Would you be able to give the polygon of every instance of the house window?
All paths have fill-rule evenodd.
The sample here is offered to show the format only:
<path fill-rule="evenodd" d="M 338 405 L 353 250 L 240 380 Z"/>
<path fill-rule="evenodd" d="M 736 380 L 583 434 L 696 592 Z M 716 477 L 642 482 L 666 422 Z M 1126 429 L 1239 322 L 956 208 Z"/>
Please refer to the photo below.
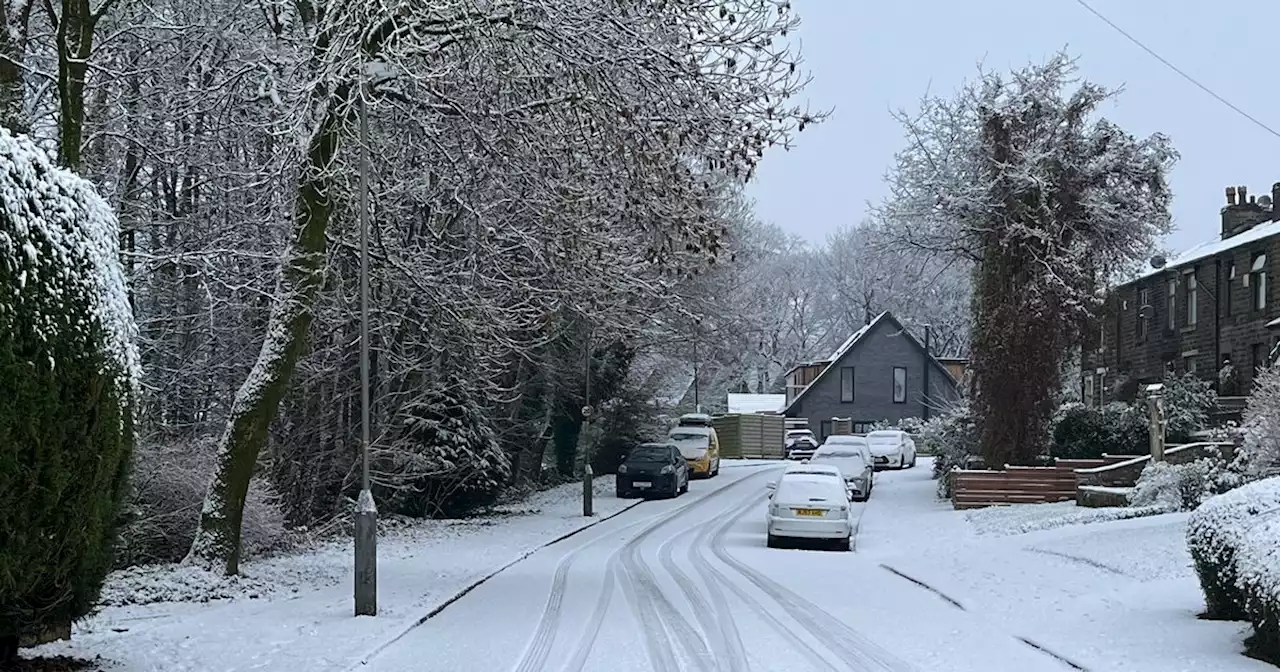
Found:
<path fill-rule="evenodd" d="M 842 367 L 840 370 L 840 401 L 844 403 L 850 403 L 854 401 L 854 388 L 855 372 L 854 367 Z"/>
<path fill-rule="evenodd" d="M 1166 295 L 1167 327 L 1170 331 L 1176 329 L 1176 291 L 1177 283 L 1176 279 L 1171 279 L 1167 281 Z"/>
<path fill-rule="evenodd" d="M 1193 355 L 1189 356 L 1184 356 L 1183 360 L 1185 373 L 1194 375 L 1197 374 L 1197 369 L 1196 356 Z"/>
<path fill-rule="evenodd" d="M 904 367 L 893 367 L 893 403 L 906 403 L 907 393 L 907 369 Z"/>
<path fill-rule="evenodd" d="M 1251 371 L 1255 371 L 1263 365 L 1262 354 L 1262 344 L 1256 343 L 1251 345 L 1250 352 L 1250 359 Z"/>
<path fill-rule="evenodd" d="M 1142 288 L 1139 292 L 1137 319 L 1137 338 L 1145 341 L 1149 327 L 1150 314 L 1153 308 L 1150 304 L 1150 288 Z"/>
<path fill-rule="evenodd" d="M 1184 296 L 1186 325 L 1193 326 L 1197 323 L 1198 313 L 1198 291 L 1197 278 L 1194 270 L 1184 273 Z"/>
<path fill-rule="evenodd" d="M 1232 316 L 1233 305 L 1232 296 L 1232 291 L 1233 283 L 1236 278 L 1236 266 L 1234 261 L 1230 261 L 1227 266 L 1225 285 L 1222 296 L 1222 306 L 1224 315 L 1228 317 Z"/>
<path fill-rule="evenodd" d="M 1264 252 L 1253 255 L 1249 279 L 1252 310 L 1265 310 L 1267 302 L 1267 287 L 1266 254 Z"/>
<path fill-rule="evenodd" d="M 1094 387 L 1095 380 L 1093 374 L 1084 376 L 1083 402 L 1085 406 L 1092 407 L 1095 405 L 1094 398 L 1095 394 Z"/>
<path fill-rule="evenodd" d="M 871 432 L 876 423 L 867 421 L 859 421 L 852 423 L 852 433 L 857 434 L 866 434 Z"/>

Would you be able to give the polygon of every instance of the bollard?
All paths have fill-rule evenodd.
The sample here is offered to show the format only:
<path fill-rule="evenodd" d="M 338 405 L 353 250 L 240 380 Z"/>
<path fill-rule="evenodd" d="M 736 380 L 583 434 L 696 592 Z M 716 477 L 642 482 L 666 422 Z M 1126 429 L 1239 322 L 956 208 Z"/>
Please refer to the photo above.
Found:
<path fill-rule="evenodd" d="M 593 476 L 590 464 L 585 464 L 583 474 L 583 513 L 584 517 L 593 517 Z"/>
<path fill-rule="evenodd" d="M 376 560 L 377 526 L 377 509 L 370 490 L 361 490 L 354 519 L 356 544 L 354 595 L 356 616 L 375 616 L 377 612 L 377 565 Z"/>

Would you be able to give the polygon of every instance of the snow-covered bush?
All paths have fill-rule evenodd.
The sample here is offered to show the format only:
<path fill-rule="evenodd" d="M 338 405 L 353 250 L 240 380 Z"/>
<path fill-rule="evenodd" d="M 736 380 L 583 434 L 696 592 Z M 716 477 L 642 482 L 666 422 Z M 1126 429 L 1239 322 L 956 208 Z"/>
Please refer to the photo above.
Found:
<path fill-rule="evenodd" d="M 938 481 L 937 493 L 940 498 L 949 498 L 951 494 L 951 471 L 957 468 L 965 468 L 978 454 L 978 435 L 976 425 L 969 406 L 965 400 L 950 409 L 924 423 L 919 430 L 922 443 L 934 454 L 933 467 L 933 478 Z"/>
<path fill-rule="evenodd" d="M 1146 453 L 1148 444 L 1148 424 L 1144 414 L 1138 407 L 1119 403 L 1111 403 L 1100 409 L 1088 407 L 1082 404 L 1065 404 L 1057 410 L 1051 422 L 1053 441 L 1051 452 L 1053 457 L 1068 459 L 1096 459 L 1105 454 L 1122 455 Z"/>
<path fill-rule="evenodd" d="M 1216 403 L 1216 396 L 1209 381 L 1203 380 L 1194 374 L 1188 373 L 1181 376 L 1170 376 L 1165 379 L 1164 405 L 1167 425 L 1166 434 L 1168 441 L 1181 443 L 1189 440 L 1193 434 L 1208 427 L 1212 410 Z M 1146 403 L 1139 399 L 1138 405 Z"/>
<path fill-rule="evenodd" d="M 112 211 L 89 183 L 56 166 L 28 139 L 0 129 L 0 496 L 0 659 L 13 654 L 21 637 L 70 623 L 89 613 L 111 568 L 121 511 L 129 492 L 128 475 L 134 439 L 134 416 L 140 372 L 133 317 L 119 256 L 119 228 Z"/>
<path fill-rule="evenodd" d="M 1241 429 L 1243 438 L 1238 462 L 1241 470 L 1254 479 L 1280 473 L 1280 367 L 1268 367 L 1259 371 L 1254 380 L 1254 387 L 1243 414 Z"/>
<path fill-rule="evenodd" d="M 1205 597 L 1206 617 L 1225 620 L 1242 620 L 1246 618 L 1245 597 L 1240 585 L 1241 569 L 1237 556 L 1245 539 L 1253 534 L 1262 518 L 1280 512 L 1280 478 L 1271 478 L 1254 482 L 1208 499 L 1193 512 L 1188 520 L 1186 535 L 1188 546 Z M 1256 571 L 1257 567 L 1248 565 L 1247 571 Z M 1273 565 L 1272 571 L 1280 571 L 1280 565 Z"/>
<path fill-rule="evenodd" d="M 1128 497 L 1132 507 L 1162 507 L 1172 511 L 1193 510 L 1214 494 L 1218 474 L 1224 466 L 1220 459 L 1202 458 L 1191 462 L 1180 464 L 1161 462 L 1148 464 L 1143 470 L 1134 489 Z"/>
<path fill-rule="evenodd" d="M 1237 396 L 1239 393 L 1239 371 L 1230 361 L 1226 361 L 1218 372 L 1218 394 L 1222 396 Z"/>
<path fill-rule="evenodd" d="M 212 437 L 189 443 L 138 446 L 134 463 L 133 489 L 115 565 L 120 568 L 137 565 L 181 561 L 189 549 L 198 523 L 200 507 L 215 469 L 216 441 Z M 254 478 L 247 495 L 242 526 L 242 542 L 245 555 L 250 556 L 282 549 L 291 542 L 282 514 L 276 506 L 273 494 L 264 479 Z"/>
<path fill-rule="evenodd" d="M 384 445 L 375 447 L 371 454 L 375 494 L 385 511 L 419 517 L 454 517 L 493 501 L 510 478 L 510 464 L 487 418 L 474 401 L 464 381 L 454 377 L 449 384 L 437 384 L 427 389 L 418 400 L 403 406 L 397 416 L 392 438 Z"/>
<path fill-rule="evenodd" d="M 1280 518 L 1268 515 L 1276 510 L 1260 515 L 1261 520 L 1239 538 L 1239 545 L 1234 554 L 1235 574 L 1245 613 L 1254 628 L 1254 635 L 1246 642 L 1252 654 L 1274 663 L 1280 662 Z"/>

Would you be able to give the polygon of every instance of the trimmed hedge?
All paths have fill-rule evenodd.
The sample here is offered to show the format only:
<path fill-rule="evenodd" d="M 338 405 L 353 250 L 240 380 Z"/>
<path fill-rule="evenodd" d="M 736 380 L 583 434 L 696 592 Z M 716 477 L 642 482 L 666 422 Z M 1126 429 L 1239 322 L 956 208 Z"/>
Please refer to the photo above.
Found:
<path fill-rule="evenodd" d="M 1249 484 L 1207 500 L 1190 517 L 1186 531 L 1188 547 L 1205 597 L 1207 618 L 1222 620 L 1251 620 L 1262 638 L 1280 644 L 1280 627 L 1275 620 L 1276 608 L 1280 606 L 1280 563 L 1275 555 L 1280 547 L 1280 509 L 1280 478 L 1270 478 Z"/>
<path fill-rule="evenodd" d="M 0 329 L 0 510 L 0 657 L 13 654 L 18 642 L 66 626 L 91 612 L 110 568 L 123 505 L 129 492 L 127 479 L 133 442 L 133 408 L 138 372 L 133 323 L 118 256 L 118 227 L 108 208 L 88 183 L 53 165 L 27 140 L 0 130 Z"/>

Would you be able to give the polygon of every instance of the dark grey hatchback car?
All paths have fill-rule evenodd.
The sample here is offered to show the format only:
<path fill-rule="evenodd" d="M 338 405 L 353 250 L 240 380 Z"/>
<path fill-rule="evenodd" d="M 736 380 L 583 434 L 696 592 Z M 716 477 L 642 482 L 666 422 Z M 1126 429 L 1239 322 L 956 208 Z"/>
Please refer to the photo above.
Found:
<path fill-rule="evenodd" d="M 689 486 L 690 472 L 688 464 L 676 445 L 665 443 L 644 443 L 633 449 L 617 470 L 616 493 L 619 498 L 631 497 L 637 495 L 675 497 L 687 491 Z"/>

